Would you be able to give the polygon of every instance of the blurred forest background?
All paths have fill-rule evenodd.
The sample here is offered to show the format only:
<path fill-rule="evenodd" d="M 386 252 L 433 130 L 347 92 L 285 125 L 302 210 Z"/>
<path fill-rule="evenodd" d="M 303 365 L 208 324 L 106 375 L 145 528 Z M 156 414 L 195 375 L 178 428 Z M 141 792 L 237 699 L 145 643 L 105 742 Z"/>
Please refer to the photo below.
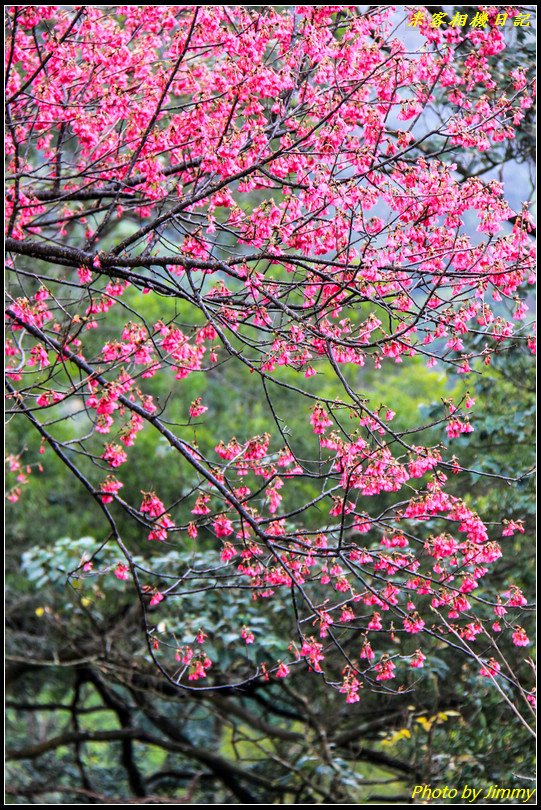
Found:
<path fill-rule="evenodd" d="M 104 547 L 89 578 L 68 577 L 86 552 L 107 538 L 95 533 L 100 511 L 57 459 L 47 454 L 46 474 L 33 473 L 18 502 L 7 504 L 7 803 L 406 803 L 415 784 L 517 785 L 517 776 L 526 778 L 520 786 L 531 787 L 533 752 L 528 734 L 477 667 L 432 640 L 424 670 L 414 670 L 415 690 L 399 696 L 363 693 L 363 699 L 352 707 L 307 671 L 295 670 L 287 681 L 259 682 L 244 691 L 186 694 L 169 687 L 148 662 L 133 592 L 109 574 L 118 560 L 113 549 Z M 484 471 L 521 478 L 515 485 L 487 478 L 459 476 L 450 486 L 489 522 L 504 517 L 524 520 L 526 533 L 503 539 L 504 554 L 490 580 L 493 588 L 510 577 L 529 594 L 534 586 L 534 483 L 530 472 L 534 464 L 535 370 L 531 354 L 519 345 L 497 357 L 481 377 L 468 377 L 469 392 L 476 399 L 474 435 L 455 441 L 462 463 Z M 209 409 L 196 434 L 199 445 L 213 446 L 217 423 L 222 435 L 252 436 L 264 431 L 268 406 L 248 372 L 226 362 L 210 373 L 194 374 L 181 382 L 157 375 L 147 387 L 181 421 L 191 401 L 202 395 Z M 264 619 L 250 604 L 211 591 L 196 595 L 179 610 L 161 609 L 160 617 L 177 629 L 179 641 L 203 627 L 218 631 L 225 645 L 212 656 L 227 675 L 243 672 L 243 659 L 228 657 L 227 638 L 245 621 L 256 633 L 246 656 L 280 657 L 280 628 L 289 619 L 275 601 Z M 430 421 L 431 410 L 443 399 L 465 393 L 464 378 L 420 362 L 379 375 L 358 368 L 350 382 L 375 405 L 394 403 L 399 428 Z M 183 465 L 160 439 L 145 428 L 123 475 L 125 499 L 138 499 L 140 470 L 145 469 L 149 487 L 170 503 L 191 486 Z M 519 137 L 463 165 L 457 154 L 458 170 L 465 176 L 513 178 L 509 203 L 515 209 L 532 195 L 534 135 L 524 126 Z M 21 420 L 8 422 L 8 452 L 39 459 L 40 438 Z M 499 65 L 502 73 L 534 61 L 533 33 L 521 29 Z M 131 292 L 148 323 L 175 315 L 183 321 L 182 304 Z M 295 394 L 281 387 L 274 403 L 293 431 L 302 436 L 304 415 L 296 407 Z M 158 569 L 203 552 L 160 543 L 152 566 Z M 530 651 L 510 646 L 505 652 L 515 669 L 527 668 Z M 132 522 L 119 526 L 132 548 L 146 541 Z M 313 390 L 333 397 L 331 379 L 319 374 Z M 443 442 L 442 427 L 436 427 L 432 439 Z M 68 438 L 70 412 L 62 413 Z M 298 500 L 309 500 L 308 482 Z"/>

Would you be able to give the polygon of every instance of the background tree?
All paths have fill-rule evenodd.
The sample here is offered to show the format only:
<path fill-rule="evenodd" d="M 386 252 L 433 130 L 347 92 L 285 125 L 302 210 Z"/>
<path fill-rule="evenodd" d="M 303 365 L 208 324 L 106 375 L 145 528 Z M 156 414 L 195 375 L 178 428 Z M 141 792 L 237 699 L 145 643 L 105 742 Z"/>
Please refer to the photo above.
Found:
<path fill-rule="evenodd" d="M 14 549 L 11 614 L 14 740 L 12 795 L 33 798 L 54 790 L 64 801 L 101 802 L 120 792 L 144 801 L 193 800 L 312 802 L 362 800 L 460 767 L 474 778 L 493 768 L 527 770 L 533 696 L 527 650 L 529 565 L 519 538 L 529 528 L 531 390 L 510 384 L 520 362 L 525 380 L 534 338 L 529 334 L 525 285 L 532 282 L 533 250 L 528 212 L 508 207 L 498 181 L 478 179 L 488 153 L 497 167 L 510 156 L 499 147 L 524 132 L 532 102 L 528 63 L 502 74 L 502 54 L 528 21 L 523 10 L 485 11 L 485 25 L 437 27 L 428 11 L 416 22 L 385 7 L 256 7 L 84 7 L 13 7 L 9 15 L 7 107 L 9 299 L 8 370 Z M 20 712 L 40 724 L 28 742 Z M 108 760 L 92 760 L 97 746 L 107 746 Z M 513 421 L 502 411 L 512 396 Z M 464 723 L 473 723 L 465 751 Z"/>

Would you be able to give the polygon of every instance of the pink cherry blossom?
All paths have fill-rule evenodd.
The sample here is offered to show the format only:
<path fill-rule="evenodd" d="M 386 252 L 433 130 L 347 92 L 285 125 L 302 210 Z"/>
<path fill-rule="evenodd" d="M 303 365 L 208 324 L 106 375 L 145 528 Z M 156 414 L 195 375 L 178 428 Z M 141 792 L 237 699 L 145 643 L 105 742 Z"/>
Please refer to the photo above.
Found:
<path fill-rule="evenodd" d="M 115 576 L 120 580 L 129 580 L 129 568 L 126 564 L 118 563 L 114 571 Z"/>

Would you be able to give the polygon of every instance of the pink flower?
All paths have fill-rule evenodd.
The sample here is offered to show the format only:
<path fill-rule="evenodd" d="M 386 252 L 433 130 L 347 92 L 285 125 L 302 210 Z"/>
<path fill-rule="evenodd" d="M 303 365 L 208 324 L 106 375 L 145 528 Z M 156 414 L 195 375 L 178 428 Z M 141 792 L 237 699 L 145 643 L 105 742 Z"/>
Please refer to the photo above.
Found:
<path fill-rule="evenodd" d="M 393 679 L 395 676 L 394 672 L 395 668 L 395 665 L 393 661 L 389 659 L 383 660 L 380 663 L 376 664 L 375 669 L 377 673 L 376 680 L 380 681 Z"/>
<path fill-rule="evenodd" d="M 152 597 L 150 601 L 150 606 L 154 606 L 158 604 L 164 599 L 164 595 L 160 592 L 156 592 Z"/>
<path fill-rule="evenodd" d="M 190 416 L 196 418 L 200 416 L 208 410 L 208 407 L 201 405 L 202 399 L 203 398 L 199 397 L 190 404 L 189 412 Z"/>
<path fill-rule="evenodd" d="M 375 654 L 369 642 L 365 641 L 362 646 L 360 654 L 360 658 L 370 660 L 374 658 Z"/>
<path fill-rule="evenodd" d="M 425 622 L 420 618 L 418 614 L 414 614 L 414 616 L 410 618 L 408 617 L 404 618 L 403 623 L 404 628 L 408 633 L 415 634 L 421 631 L 425 627 Z"/>
<path fill-rule="evenodd" d="M 326 411 L 321 405 L 316 405 L 313 410 L 310 419 L 310 423 L 312 424 L 314 433 L 319 435 L 324 434 L 327 427 L 333 424 Z"/>
<path fill-rule="evenodd" d="M 516 520 L 506 521 L 504 519 L 503 523 L 505 524 L 502 532 L 502 536 L 513 536 L 517 531 L 523 534 L 525 533 L 523 522 L 521 520 L 515 521 Z"/>
<path fill-rule="evenodd" d="M 210 496 L 205 494 L 200 494 L 197 499 L 194 507 L 192 510 L 192 514 L 201 515 L 205 515 L 210 513 L 211 511 L 206 504 L 210 502 Z"/>
<path fill-rule="evenodd" d="M 416 650 L 415 654 L 412 657 L 409 664 L 411 668 L 423 668 L 426 657 L 420 650 Z"/>
<path fill-rule="evenodd" d="M 119 481 L 113 476 L 108 476 L 104 482 L 100 486 L 101 493 L 100 497 L 103 503 L 106 504 L 112 502 L 114 497 L 123 486 L 123 483 Z"/>
<path fill-rule="evenodd" d="M 342 610 L 340 617 L 340 622 L 346 623 L 355 620 L 355 614 L 349 606 L 344 606 Z"/>
<path fill-rule="evenodd" d="M 236 556 L 237 552 L 232 544 L 228 542 L 225 542 L 221 553 L 221 559 L 223 562 L 227 562 Z"/>
<path fill-rule="evenodd" d="M 182 647 L 177 650 L 175 656 L 175 661 L 181 662 L 185 665 L 188 665 L 192 659 L 194 654 L 192 649 L 189 647 Z"/>
<path fill-rule="evenodd" d="M 152 517 L 158 517 L 164 514 L 165 510 L 164 506 L 160 499 L 153 492 L 149 493 L 143 493 L 143 500 L 140 509 L 141 513 L 145 513 Z"/>
<path fill-rule="evenodd" d="M 447 434 L 449 438 L 456 438 L 463 434 L 471 433 L 474 429 L 472 425 L 468 422 L 462 421 L 458 419 L 454 418 L 448 422 L 446 429 Z"/>
<path fill-rule="evenodd" d="M 280 662 L 276 672 L 276 677 L 279 678 L 285 678 L 289 674 L 290 670 L 288 666 L 282 662 Z"/>
<path fill-rule="evenodd" d="M 221 515 L 215 519 L 212 525 L 214 531 L 218 537 L 224 537 L 228 536 L 232 534 L 234 530 L 233 525 L 231 520 L 223 515 Z"/>
<path fill-rule="evenodd" d="M 253 643 L 255 639 L 254 634 L 245 626 L 243 626 L 241 632 L 241 637 L 246 641 L 244 642 L 248 645 Z"/>
<path fill-rule="evenodd" d="M 488 662 L 483 665 L 480 670 L 480 675 L 487 677 L 493 677 L 499 673 L 501 669 L 500 665 L 494 658 L 490 658 Z"/>
<path fill-rule="evenodd" d="M 522 627 L 517 626 L 512 635 L 513 643 L 517 646 L 527 646 L 531 643 L 525 631 Z"/>
<path fill-rule="evenodd" d="M 173 528 L 175 524 L 168 515 L 163 515 L 156 520 L 154 525 L 148 536 L 149 541 L 150 540 L 166 541 L 168 529 Z"/>
<path fill-rule="evenodd" d="M 346 694 L 346 703 L 350 704 L 358 702 L 360 699 L 358 692 L 361 685 L 357 678 L 350 672 L 346 671 L 346 675 L 339 691 Z"/>
<path fill-rule="evenodd" d="M 82 266 L 77 270 L 80 282 L 82 285 L 87 284 L 92 281 L 92 272 L 86 267 Z"/>
<path fill-rule="evenodd" d="M 114 571 L 115 576 L 120 580 L 129 580 L 129 569 L 128 565 L 122 563 L 118 563 Z"/>
<path fill-rule="evenodd" d="M 373 630 L 378 631 L 382 629 L 382 626 L 380 614 L 376 612 L 374 612 L 370 621 L 367 626 L 367 630 Z"/>
<path fill-rule="evenodd" d="M 325 659 L 322 651 L 323 645 L 310 639 L 306 639 L 303 643 L 300 654 L 308 659 L 309 662 L 315 672 L 322 672 L 319 662 Z"/>
<path fill-rule="evenodd" d="M 528 603 L 521 590 L 516 586 L 511 586 L 511 588 L 503 594 L 508 598 L 508 606 L 513 607 L 525 607 Z"/>
<path fill-rule="evenodd" d="M 192 662 L 190 666 L 190 671 L 188 677 L 189 680 L 197 680 L 206 677 L 207 671 L 212 665 L 212 661 L 207 657 L 197 659 Z"/>

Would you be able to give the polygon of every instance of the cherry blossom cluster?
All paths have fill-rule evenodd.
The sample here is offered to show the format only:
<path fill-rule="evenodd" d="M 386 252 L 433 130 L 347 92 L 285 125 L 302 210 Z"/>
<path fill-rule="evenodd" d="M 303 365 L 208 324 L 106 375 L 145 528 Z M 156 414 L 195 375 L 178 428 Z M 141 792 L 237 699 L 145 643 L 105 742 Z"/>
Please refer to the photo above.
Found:
<path fill-rule="evenodd" d="M 93 464 L 77 476 L 98 504 L 123 556 L 110 575 L 148 595 L 148 613 L 165 614 L 181 591 L 136 565 L 118 530 L 119 514 L 137 523 L 143 542 L 205 544 L 214 587 L 248 589 L 263 611 L 266 599 L 291 600 L 291 623 L 280 659 L 257 658 L 254 677 L 285 678 L 302 663 L 355 703 L 363 686 L 389 691 L 425 663 L 431 643 L 446 641 L 476 661 L 475 643 L 484 652 L 477 671 L 491 678 L 500 672 L 495 636 L 506 634 L 517 647 L 530 644 L 520 619 L 529 602 L 517 586 L 491 595 L 488 576 L 522 522 L 511 515 L 496 529 L 446 488 L 449 474 L 460 475 L 464 469 L 448 445 L 475 431 L 475 400 L 470 396 L 441 404 L 439 443 L 420 445 L 421 423 L 404 432 L 394 427 L 396 402 L 375 407 L 360 391 L 363 373 L 418 361 L 466 376 L 483 371 L 493 356 L 519 341 L 536 351 L 526 298 L 536 265 L 530 213 L 509 208 L 501 182 L 462 174 L 456 154 L 482 154 L 515 137 L 533 103 L 533 83 L 522 69 L 498 79 L 497 60 L 506 47 L 506 29 L 409 28 L 407 14 L 391 7 L 323 6 L 25 6 L 10 8 L 7 59 L 7 242 L 13 285 L 8 291 L 6 352 L 10 400 L 73 473 L 78 466 L 55 433 L 58 415 L 72 402 L 79 416 L 70 421 L 71 439 Z M 186 394 L 186 380 L 217 373 L 224 362 L 250 374 L 269 406 L 267 428 L 259 435 L 226 436 L 206 395 Z M 192 492 L 171 503 L 150 484 L 148 471 L 140 469 L 138 502 L 122 499 L 123 478 L 142 430 L 154 430 L 193 476 Z M 212 628 L 181 646 L 152 627 L 147 632 L 150 653 L 172 682 L 211 681 L 216 666 L 204 649 Z M 304 430 L 291 437 L 273 392 L 295 392 Z M 183 404 L 184 424 L 168 420 L 168 399 L 156 395 L 155 380 L 166 380 L 173 399 Z M 177 314 L 145 316 L 147 301 L 179 304 Z M 212 450 L 203 452 L 196 437 L 200 423 L 216 437 Z M 256 648 L 257 633 L 247 625 L 239 627 L 239 645 Z M 168 572 L 186 586 L 202 572 Z M 11 469 L 24 478 L 23 464 L 12 456 Z M 298 506 L 302 484 L 312 493 Z"/>

